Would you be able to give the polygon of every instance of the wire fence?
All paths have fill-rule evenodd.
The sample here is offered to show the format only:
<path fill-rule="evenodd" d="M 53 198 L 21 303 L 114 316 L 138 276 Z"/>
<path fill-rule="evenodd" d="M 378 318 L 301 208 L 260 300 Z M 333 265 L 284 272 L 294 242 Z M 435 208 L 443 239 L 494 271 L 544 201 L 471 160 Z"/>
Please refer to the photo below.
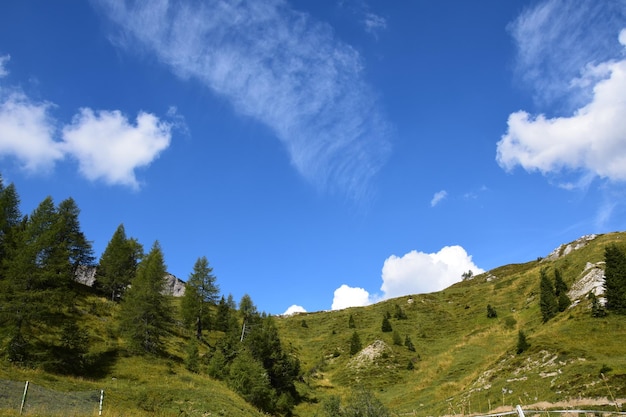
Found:
<path fill-rule="evenodd" d="M 97 416 L 102 414 L 103 390 L 97 390 L 70 392 L 61 392 L 48 389 L 32 383 L 6 380 L 0 380 L 0 409 L 12 409 L 23 415 L 40 415 L 72 417 L 85 416 Z"/>

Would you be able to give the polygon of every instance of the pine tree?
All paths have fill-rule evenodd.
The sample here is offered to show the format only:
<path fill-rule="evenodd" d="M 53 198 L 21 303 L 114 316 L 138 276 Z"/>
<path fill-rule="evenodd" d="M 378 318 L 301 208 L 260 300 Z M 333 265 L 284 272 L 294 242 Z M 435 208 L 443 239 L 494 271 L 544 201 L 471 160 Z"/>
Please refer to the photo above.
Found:
<path fill-rule="evenodd" d="M 397 331 L 394 331 L 392 336 L 393 344 L 399 346 L 403 345 L 402 344 L 402 339 L 400 335 Z"/>
<path fill-rule="evenodd" d="M 567 294 L 568 288 L 567 284 L 563 281 L 561 272 L 559 269 L 555 269 L 554 273 L 555 277 L 555 295 L 557 299 L 558 311 L 563 312 L 571 305 L 571 301 Z"/>
<path fill-rule="evenodd" d="M 120 224 L 113 235 L 107 246 L 102 254 L 96 273 L 96 284 L 105 294 L 109 294 L 113 301 L 120 299 L 135 276 L 138 264 L 143 255 L 143 248 L 136 240 L 127 238 L 123 224 Z"/>
<path fill-rule="evenodd" d="M 352 356 L 354 355 L 360 351 L 362 347 L 360 338 L 357 332 L 355 331 L 354 331 L 351 337 L 350 344 L 350 355 Z"/>
<path fill-rule="evenodd" d="M 393 330 L 390 322 L 388 317 L 385 315 L 383 318 L 382 322 L 381 327 L 382 332 L 390 332 Z"/>
<path fill-rule="evenodd" d="M 487 306 L 487 317 L 490 318 L 497 318 L 497 313 L 496 309 L 489 304 Z"/>
<path fill-rule="evenodd" d="M 412 342 L 409 336 L 407 334 L 405 338 L 404 344 L 407 348 L 410 351 L 415 352 L 415 347 Z"/>
<path fill-rule="evenodd" d="M 407 319 L 407 315 L 406 314 L 403 310 L 400 305 L 396 304 L 395 305 L 395 309 L 394 318 L 400 320 L 405 320 Z"/>
<path fill-rule="evenodd" d="M 610 244 L 605 249 L 605 283 L 604 283 L 606 298 L 606 309 L 619 314 L 626 314 L 626 252 L 619 246 L 615 244 Z"/>
<path fill-rule="evenodd" d="M 348 328 L 356 328 L 355 322 L 353 317 L 352 314 L 350 314 L 348 322 Z"/>
<path fill-rule="evenodd" d="M 558 305 L 554 289 L 552 283 L 548 277 L 545 268 L 540 271 L 541 278 L 540 285 L 540 306 L 542 317 L 544 323 L 548 321 L 556 315 L 558 311 Z"/>
<path fill-rule="evenodd" d="M 91 266 L 95 260 L 91 243 L 86 238 L 80 227 L 79 219 L 78 218 L 80 211 L 73 198 L 68 198 L 60 203 L 58 207 L 58 211 L 60 226 L 60 238 L 67 250 L 71 267 L 71 272 L 74 277 L 79 266 Z"/>
<path fill-rule="evenodd" d="M 215 319 L 215 330 L 226 332 L 229 330 L 230 323 L 231 319 L 231 310 L 226 301 L 223 295 L 218 303 Z"/>
<path fill-rule="evenodd" d="M 73 301 L 72 286 L 74 279 L 72 272 L 69 254 L 69 248 L 62 232 L 62 222 L 51 198 L 47 196 L 29 216 L 11 230 L 11 244 L 5 247 L 7 251 L 3 264 L 3 275 L 0 299 L 3 307 L 0 314 L 0 324 L 11 336 L 9 351 L 14 352 L 16 356 L 10 359 L 17 360 L 26 359 L 32 346 L 31 341 L 39 337 L 42 327 L 51 335 L 60 334 L 61 325 L 70 323 L 73 319 L 68 313 Z M 52 336 L 43 344 L 39 343 L 38 361 L 45 360 L 47 356 L 55 356 L 50 353 L 59 339 Z"/>
<path fill-rule="evenodd" d="M 20 200 L 15 187 L 12 183 L 5 188 L 0 175 L 0 279 L 2 279 L 2 261 L 6 258 L 6 254 L 13 242 L 14 236 L 16 229 L 20 224 L 22 220 L 22 216 L 19 208 Z"/>
<path fill-rule="evenodd" d="M 159 243 L 155 242 L 150 252 L 141 262 L 138 267 L 136 276 L 121 303 L 120 319 L 121 329 L 132 351 L 139 352 L 156 353 L 161 350 L 162 337 L 171 321 L 170 310 L 168 299 L 163 293 L 166 270 L 163 255 Z"/>
<path fill-rule="evenodd" d="M 530 346 L 530 345 L 527 340 L 525 333 L 521 330 L 518 333 L 518 339 L 516 353 L 520 354 L 527 350 Z"/>
<path fill-rule="evenodd" d="M 197 260 L 186 284 L 185 289 L 185 293 L 181 302 L 181 307 L 183 318 L 186 324 L 195 326 L 197 339 L 201 340 L 203 328 L 209 329 L 210 317 L 209 311 L 211 306 L 215 306 L 217 299 L 219 289 L 216 283 L 216 278 L 212 273 L 212 269 L 209 265 L 207 258 L 203 256 Z"/>

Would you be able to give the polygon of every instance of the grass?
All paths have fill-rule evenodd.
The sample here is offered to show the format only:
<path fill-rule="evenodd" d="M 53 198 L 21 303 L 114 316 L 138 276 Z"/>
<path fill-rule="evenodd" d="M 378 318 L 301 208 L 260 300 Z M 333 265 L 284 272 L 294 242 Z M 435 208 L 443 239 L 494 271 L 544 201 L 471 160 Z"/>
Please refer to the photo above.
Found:
<path fill-rule="evenodd" d="M 280 319 L 278 323 L 282 338 L 294 346 L 306 372 L 307 394 L 319 402 L 330 395 L 346 396 L 354 386 L 362 385 L 369 389 L 394 411 L 400 414 L 415 412 L 431 415 L 457 413 L 486 413 L 502 406 L 528 405 L 541 401 L 556 402 L 574 398 L 626 396 L 626 317 L 613 315 L 600 319 L 591 317 L 587 299 L 547 323 L 542 323 L 539 307 L 539 273 L 542 268 L 560 268 L 569 287 L 580 278 L 587 262 L 603 261 L 605 245 L 614 242 L 625 242 L 626 233 L 600 235 L 586 246 L 555 260 L 541 260 L 500 267 L 437 293 L 402 297 L 370 306 L 329 312 L 308 313 Z M 390 354 L 373 362 L 368 367 L 355 369 L 349 358 L 349 339 L 356 329 L 364 347 L 380 339 L 389 346 Z M 381 332 L 381 321 L 386 312 L 394 313 L 396 304 L 400 305 L 407 315 L 407 320 L 391 319 L 393 329 L 404 338 L 408 334 L 416 348 L 416 353 L 392 343 L 392 333 Z M 515 354 L 518 330 L 524 330 L 531 345 L 529 350 L 520 355 Z M 295 408 L 298 416 L 315 416 L 316 408 L 307 403 Z M 496 308 L 499 317 L 491 319 L 486 316 L 487 303 Z M 603 366 L 611 369 L 605 382 L 599 375 Z M 350 314 L 354 319 L 357 329 L 347 327 Z M 414 370 L 407 370 L 408 361 L 414 362 Z M 300 326 L 305 319 L 308 327 Z"/>
<path fill-rule="evenodd" d="M 295 417 L 320 417 L 320 404 L 331 395 L 347 398 L 355 387 L 365 387 L 395 413 L 427 415 L 487 413 L 507 407 L 583 399 L 610 398 L 626 398 L 626 317 L 612 314 L 603 318 L 591 318 L 588 300 L 584 299 L 577 305 L 544 324 L 539 309 L 539 273 L 542 268 L 559 268 L 568 286 L 579 280 L 587 262 L 597 263 L 603 260 L 605 245 L 615 242 L 626 243 L 626 232 L 599 236 L 584 247 L 555 260 L 540 260 L 500 267 L 436 293 L 406 296 L 369 306 L 336 311 L 308 313 L 276 319 L 284 349 L 300 358 L 302 374 L 298 389 L 304 400 L 295 408 Z M 78 309 L 83 318 L 81 326 L 89 331 L 91 340 L 91 372 L 80 378 L 52 374 L 39 370 L 17 368 L 0 361 L 0 379 L 32 382 L 42 387 L 61 392 L 69 392 L 105 389 L 105 416 L 263 416 L 221 382 L 186 370 L 184 364 L 185 350 L 192 333 L 174 325 L 165 339 L 164 354 L 157 356 L 130 356 L 117 332 L 117 305 L 86 290 L 78 300 Z M 379 357 L 357 366 L 349 353 L 351 337 L 354 331 L 358 333 L 364 348 L 377 340 L 383 340 L 387 347 Z M 382 317 L 396 312 L 396 306 L 402 307 L 407 319 L 390 318 L 393 332 L 381 332 Z M 527 335 L 531 347 L 520 356 L 515 353 L 519 329 Z M 200 344 L 200 355 L 207 355 L 221 334 L 215 332 L 205 335 L 208 343 Z M 393 344 L 394 331 L 404 340 L 408 335 L 416 350 Z M 487 318 L 487 303 L 497 310 L 497 318 Z M 16 410 L 0 409 L 0 416 L 17 416 Z M 178 311 L 178 300 L 173 299 L 172 311 Z M 55 415 L 51 410 L 43 410 L 40 415 Z M 354 320 L 355 328 L 348 327 L 350 315 Z M 603 409 L 615 409 L 608 403 Z"/>

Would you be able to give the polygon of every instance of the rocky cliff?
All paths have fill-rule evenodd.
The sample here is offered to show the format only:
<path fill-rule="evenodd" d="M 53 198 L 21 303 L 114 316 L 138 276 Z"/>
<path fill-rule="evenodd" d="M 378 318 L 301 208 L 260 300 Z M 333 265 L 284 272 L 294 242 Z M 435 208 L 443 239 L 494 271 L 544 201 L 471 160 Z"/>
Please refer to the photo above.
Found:
<path fill-rule="evenodd" d="M 163 293 L 167 295 L 171 295 L 175 297 L 180 297 L 184 295 L 185 291 L 185 282 L 170 273 L 166 273 L 164 277 L 165 284 Z M 95 284 L 96 266 L 79 266 L 77 270 L 75 280 L 80 283 L 91 287 Z"/>

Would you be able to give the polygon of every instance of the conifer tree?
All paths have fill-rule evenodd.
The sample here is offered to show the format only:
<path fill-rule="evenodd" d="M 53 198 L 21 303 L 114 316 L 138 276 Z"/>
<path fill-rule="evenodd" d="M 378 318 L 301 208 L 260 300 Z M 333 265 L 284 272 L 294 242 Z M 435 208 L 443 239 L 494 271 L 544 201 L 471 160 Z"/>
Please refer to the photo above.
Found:
<path fill-rule="evenodd" d="M 79 219 L 78 218 L 80 211 L 74 200 L 70 197 L 59 204 L 58 208 L 60 240 L 63 244 L 68 253 L 69 260 L 71 267 L 71 272 L 74 277 L 79 266 L 89 266 L 93 264 L 94 260 L 93 250 L 90 242 L 86 238 L 80 227 Z"/>
<path fill-rule="evenodd" d="M 2 279 L 2 260 L 6 258 L 6 254 L 12 244 L 13 235 L 17 232 L 16 228 L 19 226 L 22 220 L 22 216 L 19 208 L 20 200 L 15 187 L 12 183 L 5 188 L 0 175 L 0 279 Z"/>
<path fill-rule="evenodd" d="M 530 345 L 527 340 L 525 333 L 521 330 L 518 333 L 518 339 L 516 351 L 517 354 L 520 354 L 527 350 L 530 346 Z"/>
<path fill-rule="evenodd" d="M 353 317 L 352 314 L 350 314 L 348 322 L 348 328 L 356 328 L 355 322 Z"/>
<path fill-rule="evenodd" d="M 606 298 L 606 306 L 607 310 L 620 314 L 626 314 L 626 252 L 619 246 L 615 244 L 610 244 L 605 249 L 605 283 L 604 283 Z"/>
<path fill-rule="evenodd" d="M 561 272 L 559 269 L 555 269 L 554 273 L 555 277 L 555 295 L 557 299 L 558 311 L 563 312 L 571 305 L 571 301 L 567 294 L 568 288 L 567 284 L 563 280 Z"/>
<path fill-rule="evenodd" d="M 555 294 L 554 287 L 552 283 L 548 277 L 545 268 L 540 271 L 541 278 L 540 283 L 540 308 L 542 316 L 542 319 L 544 323 L 548 321 L 556 315 L 558 311 L 558 305 L 557 300 Z"/>
<path fill-rule="evenodd" d="M 134 239 L 127 238 L 123 224 L 120 224 L 114 233 L 106 248 L 102 254 L 96 273 L 96 286 L 101 289 L 115 301 L 121 298 L 135 276 L 138 264 L 143 255 L 143 249 L 139 242 Z"/>
<path fill-rule="evenodd" d="M 169 301 L 163 293 L 166 270 L 162 251 L 157 240 L 153 245 L 151 250 L 138 266 L 137 273 L 121 304 L 120 319 L 121 329 L 128 342 L 130 349 L 136 352 L 158 353 L 161 349 L 162 337 L 171 321 Z"/>
<path fill-rule="evenodd" d="M 391 324 L 386 314 L 383 318 L 382 322 L 381 327 L 382 332 L 390 332 L 393 330 Z"/>
<path fill-rule="evenodd" d="M 360 351 L 362 347 L 360 338 L 357 332 L 355 331 L 354 331 L 351 337 L 350 344 L 350 355 L 352 356 L 354 355 Z"/>
<path fill-rule="evenodd" d="M 229 330 L 231 315 L 231 310 L 226 301 L 223 295 L 222 295 L 218 303 L 217 308 L 215 319 L 215 328 L 216 330 L 225 332 Z"/>
<path fill-rule="evenodd" d="M 71 287 L 74 280 L 69 255 L 69 248 L 62 232 L 62 222 L 51 198 L 47 196 L 31 214 L 12 230 L 12 244 L 6 247 L 7 251 L 3 264 L 3 275 L 0 299 L 3 307 L 0 314 L 0 322 L 3 328 L 8 330 L 11 337 L 9 352 L 14 352 L 16 356 L 10 359 L 20 360 L 26 358 L 31 347 L 30 341 L 39 335 L 43 326 L 50 335 L 59 334 L 61 325 L 70 323 L 72 319 L 68 314 L 68 309 L 72 304 L 73 297 L 71 291 Z M 41 361 L 59 341 L 53 337 L 44 344 L 38 344 L 43 350 L 38 353 Z"/>
<path fill-rule="evenodd" d="M 203 329 L 209 328 L 210 318 L 210 307 L 216 304 L 219 289 L 216 283 L 216 278 L 212 273 L 212 269 L 209 265 L 207 258 L 203 256 L 197 260 L 186 284 L 185 289 L 185 293 L 181 302 L 181 306 L 183 318 L 186 324 L 195 326 L 197 339 L 201 340 Z"/>
<path fill-rule="evenodd" d="M 408 350 L 414 352 L 416 351 L 415 347 L 412 342 L 409 336 L 407 335 L 406 335 L 404 343 Z"/>

